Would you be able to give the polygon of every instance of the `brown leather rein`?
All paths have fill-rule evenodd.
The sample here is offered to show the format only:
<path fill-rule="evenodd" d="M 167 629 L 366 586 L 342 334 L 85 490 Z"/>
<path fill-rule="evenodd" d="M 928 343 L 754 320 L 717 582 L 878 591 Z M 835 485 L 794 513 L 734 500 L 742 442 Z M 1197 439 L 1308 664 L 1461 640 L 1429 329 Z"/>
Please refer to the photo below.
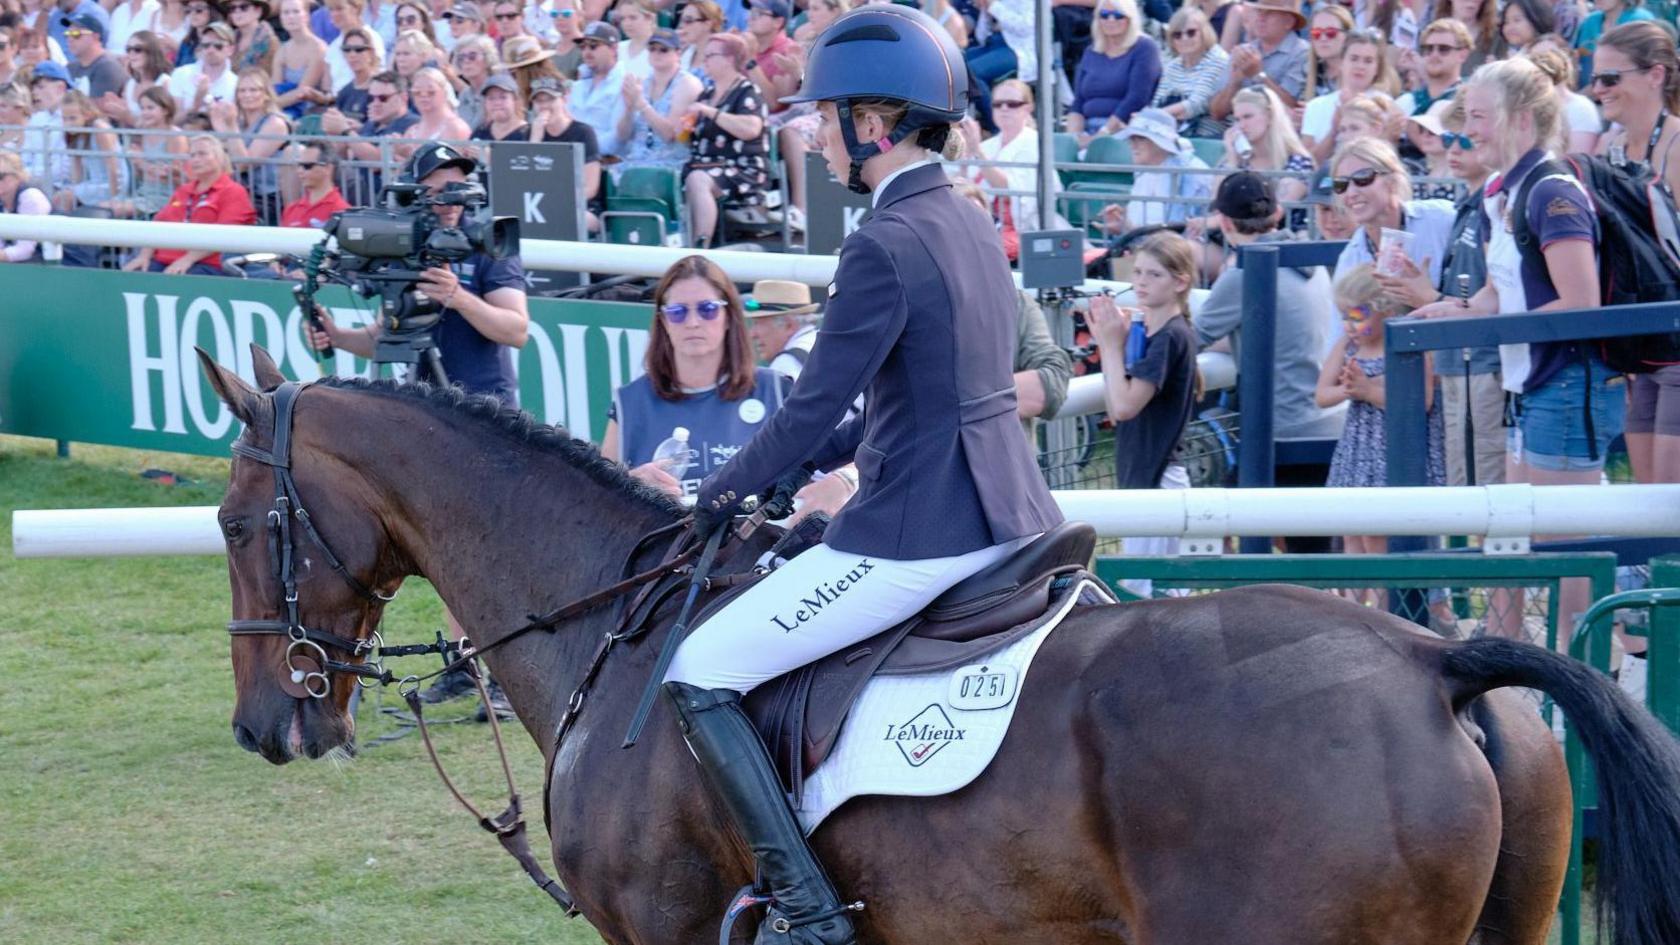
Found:
<path fill-rule="evenodd" d="M 269 547 L 279 585 L 282 619 L 229 621 L 228 632 L 234 636 L 277 635 L 289 638 L 285 666 L 290 676 L 287 691 L 296 698 L 324 699 L 330 692 L 332 674 L 352 675 L 365 684 L 397 685 L 412 714 L 433 767 L 453 798 L 519 862 L 525 873 L 571 917 L 580 914 L 573 900 L 556 881 L 548 877 L 530 850 L 522 808 L 501 731 L 477 662 L 484 654 L 536 630 L 552 632 L 565 622 L 640 590 L 626 612 L 638 613 L 659 580 L 683 572 L 704 550 L 700 542 L 684 546 L 692 519 L 684 518 L 646 534 L 632 547 L 622 571 L 627 572 L 662 537 L 675 536 L 659 564 L 540 615 L 529 615 L 527 623 L 480 649 L 466 639 L 400 646 L 386 646 L 377 633 L 353 640 L 303 626 L 295 573 L 296 539 L 291 523 L 295 520 L 341 579 L 369 601 L 382 602 L 392 600 L 353 577 L 317 531 L 297 491 L 291 470 L 290 443 L 295 404 L 306 384 L 287 382 L 274 391 L 274 443 L 265 451 L 242 439 L 233 445 L 233 452 L 272 467 L 275 479 L 275 506 L 268 514 Z M 425 721 L 419 693 L 419 683 L 461 667 L 469 671 L 486 711 L 509 793 L 509 805 L 494 818 L 485 814 L 463 795 L 442 766 Z M 591 686 L 613 644 L 636 634 L 633 628 L 606 634 L 579 686 L 573 691 L 552 742 L 554 752 L 575 721 Z M 443 668 L 425 675 L 394 676 L 375 658 L 440 653 L 446 662 Z M 331 660 L 325 651 L 328 647 L 348 653 L 351 661 Z M 544 775 L 551 771 L 552 752 Z"/>

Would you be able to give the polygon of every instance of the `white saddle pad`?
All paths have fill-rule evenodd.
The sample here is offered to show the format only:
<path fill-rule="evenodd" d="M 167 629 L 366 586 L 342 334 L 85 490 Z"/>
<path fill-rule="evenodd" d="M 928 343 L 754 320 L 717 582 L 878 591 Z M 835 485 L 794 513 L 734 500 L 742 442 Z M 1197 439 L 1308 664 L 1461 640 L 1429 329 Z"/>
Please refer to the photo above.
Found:
<path fill-rule="evenodd" d="M 1001 745 L 1019 701 L 1021 685 L 1041 644 L 1075 605 L 1111 603 L 1115 600 L 1103 586 L 1087 577 L 1073 593 L 1066 594 L 1056 613 L 1037 630 L 969 665 L 928 675 L 876 676 L 870 680 L 847 717 L 832 753 L 805 781 L 797 813 L 807 834 L 845 801 L 861 795 L 934 796 L 953 792 L 969 784 L 985 770 Z"/>

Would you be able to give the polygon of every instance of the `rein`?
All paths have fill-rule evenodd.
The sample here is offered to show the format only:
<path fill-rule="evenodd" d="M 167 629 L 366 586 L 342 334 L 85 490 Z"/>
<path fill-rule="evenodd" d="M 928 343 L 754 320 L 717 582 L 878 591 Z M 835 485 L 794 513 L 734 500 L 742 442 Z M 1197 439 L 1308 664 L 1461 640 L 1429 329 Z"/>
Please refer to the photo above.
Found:
<path fill-rule="evenodd" d="M 627 573 L 656 539 L 676 536 L 659 564 L 540 615 L 528 615 L 528 623 L 479 649 L 466 640 L 448 641 L 439 633 L 434 643 L 388 646 L 376 629 L 366 638 L 351 639 L 302 625 L 295 567 L 298 543 L 293 521 L 319 550 L 333 571 L 363 599 L 381 605 L 395 598 L 368 587 L 350 573 L 319 533 L 299 496 L 291 468 L 291 431 L 296 403 L 306 385 L 288 381 L 274 391 L 274 442 L 266 451 L 242 438 L 233 444 L 233 452 L 272 467 L 276 499 L 267 517 L 269 553 L 280 589 L 279 607 L 284 619 L 229 620 L 226 628 L 231 636 L 281 635 L 289 639 L 284 660 L 289 675 L 281 687 L 294 698 L 326 699 L 330 694 L 332 674 L 354 675 L 363 686 L 397 684 L 413 716 L 432 765 L 454 799 L 518 861 L 530 879 L 572 917 L 580 914 L 572 898 L 544 870 L 530 851 L 522 809 L 498 721 L 476 661 L 486 653 L 536 630 L 552 632 L 569 620 L 639 590 L 628 610 L 637 611 L 660 580 L 681 572 L 716 543 L 684 545 L 692 519 L 684 518 L 644 535 L 632 549 L 622 570 Z M 463 666 L 469 672 L 483 701 L 509 793 L 509 805 L 496 817 L 487 816 L 461 793 L 442 765 L 424 719 L 418 684 Z M 607 633 L 579 687 L 573 692 L 556 732 L 555 748 L 574 723 L 590 687 L 614 643 L 634 633 Z M 397 678 L 380 663 L 381 657 L 435 654 L 443 655 L 445 667 L 429 674 Z M 360 663 L 332 660 L 326 649 L 341 650 Z M 705 583 L 705 567 L 697 568 L 696 585 Z"/>

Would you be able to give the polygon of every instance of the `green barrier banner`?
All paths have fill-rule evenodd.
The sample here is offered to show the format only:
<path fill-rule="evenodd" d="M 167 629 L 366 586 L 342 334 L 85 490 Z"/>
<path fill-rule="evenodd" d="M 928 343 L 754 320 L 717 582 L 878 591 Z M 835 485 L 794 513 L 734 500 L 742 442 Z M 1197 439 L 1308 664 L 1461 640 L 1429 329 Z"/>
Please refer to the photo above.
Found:
<path fill-rule="evenodd" d="M 198 345 L 254 383 L 249 343 L 264 346 L 288 377 L 307 381 L 323 374 L 371 376 L 371 363 L 339 350 L 334 361 L 318 363 L 306 346 L 289 282 L 135 273 L 28 265 L 0 265 L 0 432 L 73 441 L 208 455 L 226 455 L 239 425 L 203 380 L 193 348 Z M 599 441 L 614 389 L 641 375 L 651 313 L 646 305 L 532 298 L 530 336 L 517 359 L 522 407 L 544 422 L 563 425 L 578 435 Z M 378 304 L 336 287 L 319 296 L 338 324 L 348 327 L 369 324 Z"/>

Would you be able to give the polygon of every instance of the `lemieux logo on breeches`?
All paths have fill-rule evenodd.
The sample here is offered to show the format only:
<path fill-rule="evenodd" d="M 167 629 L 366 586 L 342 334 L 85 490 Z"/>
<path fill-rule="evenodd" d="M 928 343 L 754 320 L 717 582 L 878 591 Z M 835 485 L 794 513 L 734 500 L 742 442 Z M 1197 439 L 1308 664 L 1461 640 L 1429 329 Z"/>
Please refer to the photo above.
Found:
<path fill-rule="evenodd" d="M 789 615 L 772 614 L 771 619 L 782 631 L 790 633 L 813 618 L 826 607 L 835 603 L 848 591 L 856 587 L 863 577 L 874 569 L 874 565 L 867 559 L 861 559 L 854 568 L 835 580 L 823 583 L 813 588 L 808 596 L 802 597 Z"/>

